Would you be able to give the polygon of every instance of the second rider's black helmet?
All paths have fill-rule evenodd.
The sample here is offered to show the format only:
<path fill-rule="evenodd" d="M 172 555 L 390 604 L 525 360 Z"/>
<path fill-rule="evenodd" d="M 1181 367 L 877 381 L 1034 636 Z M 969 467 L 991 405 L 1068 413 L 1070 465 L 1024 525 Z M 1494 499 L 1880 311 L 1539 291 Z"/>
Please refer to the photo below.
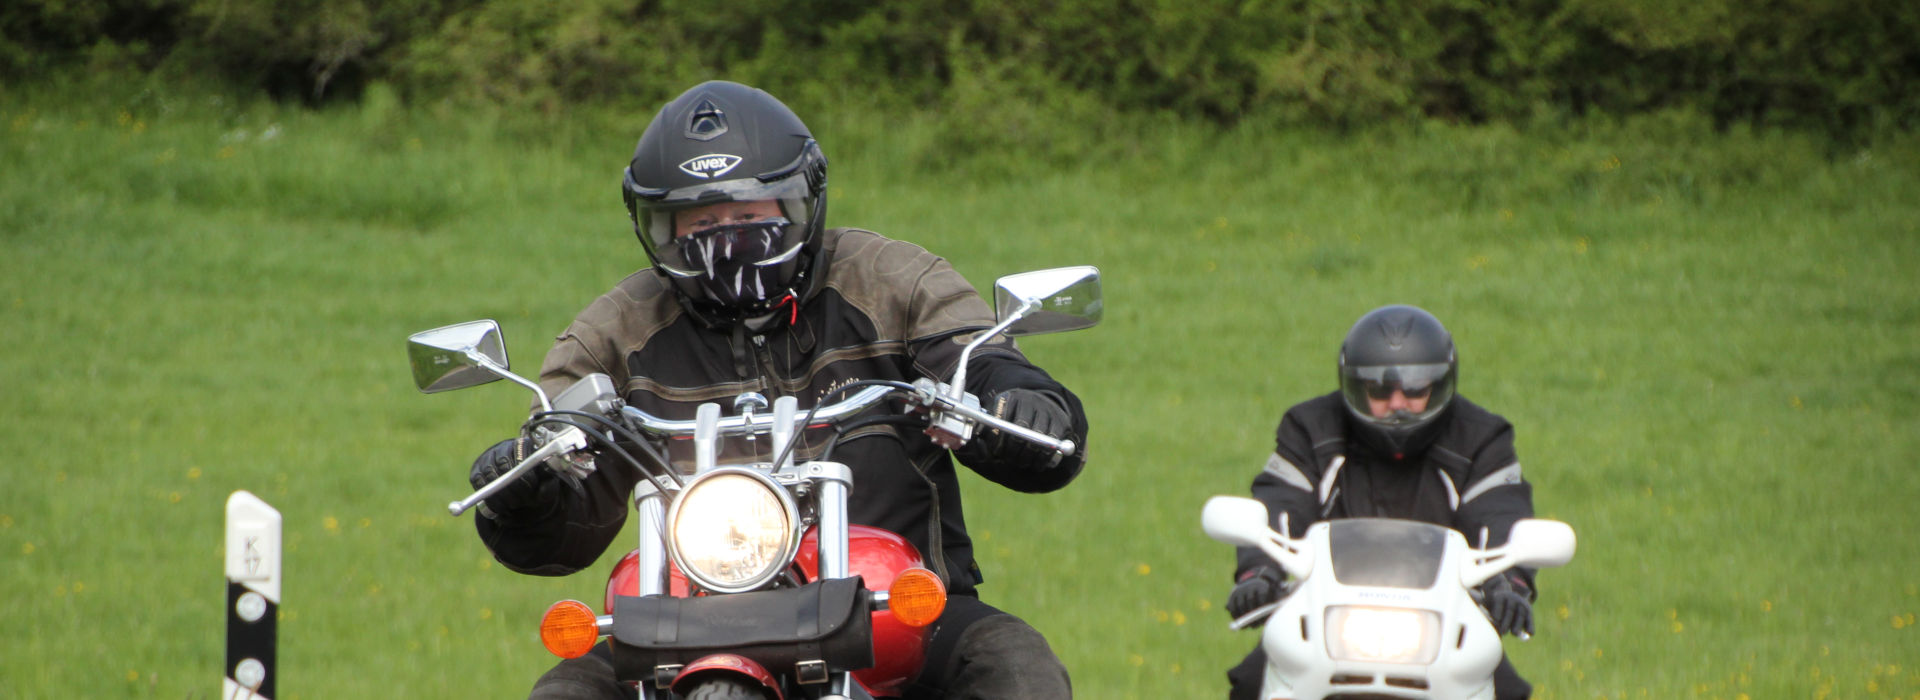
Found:
<path fill-rule="evenodd" d="M 732 82 L 710 81 L 693 87 L 662 108 L 642 134 L 623 179 L 623 197 L 635 230 L 655 270 L 670 282 L 685 308 L 709 323 L 724 323 L 769 314 L 781 305 L 803 301 L 814 278 L 826 203 L 826 159 L 804 123 L 786 105 L 762 90 Z M 724 226 L 675 239 L 675 213 L 728 201 L 776 201 L 783 215 L 743 225 Z"/>
<path fill-rule="evenodd" d="M 1395 305 L 1376 309 L 1362 316 L 1351 328 L 1342 345 L 1339 360 L 1340 386 L 1356 437 L 1361 446 L 1380 455 L 1397 459 L 1422 452 L 1435 439 L 1455 394 L 1458 375 L 1455 349 L 1450 334 L 1432 314 L 1413 306 Z M 1405 398 L 1425 401 L 1420 411 L 1402 408 L 1375 415 L 1374 404 L 1390 401 L 1397 390 Z"/>

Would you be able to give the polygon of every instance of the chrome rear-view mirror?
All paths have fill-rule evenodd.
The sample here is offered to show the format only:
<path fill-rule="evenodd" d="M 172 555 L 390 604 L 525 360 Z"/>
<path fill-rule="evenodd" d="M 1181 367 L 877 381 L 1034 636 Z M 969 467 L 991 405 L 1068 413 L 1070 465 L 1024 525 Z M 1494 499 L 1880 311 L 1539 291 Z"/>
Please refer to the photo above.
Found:
<path fill-rule="evenodd" d="M 1069 331 L 1092 327 L 1101 320 L 1103 309 L 1099 272 L 1093 266 L 1076 266 L 1033 271 L 1004 276 L 995 282 L 995 310 L 1000 322 L 1018 318 L 1003 333 L 1010 337 Z"/>
<path fill-rule="evenodd" d="M 408 354 L 416 387 L 424 393 L 435 393 L 471 387 L 501 379 L 510 366 L 499 325 L 493 320 L 477 320 L 412 334 L 408 340 Z"/>

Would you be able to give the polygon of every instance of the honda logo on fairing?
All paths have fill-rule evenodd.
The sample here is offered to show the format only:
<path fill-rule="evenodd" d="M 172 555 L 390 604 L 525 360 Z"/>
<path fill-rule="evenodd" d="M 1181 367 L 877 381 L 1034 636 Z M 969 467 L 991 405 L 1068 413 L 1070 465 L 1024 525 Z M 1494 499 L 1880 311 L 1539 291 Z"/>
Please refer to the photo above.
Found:
<path fill-rule="evenodd" d="M 726 154 L 707 154 L 692 158 L 682 163 L 678 167 L 682 171 L 699 178 L 708 179 L 720 176 L 730 171 L 742 161 L 742 157 Z"/>

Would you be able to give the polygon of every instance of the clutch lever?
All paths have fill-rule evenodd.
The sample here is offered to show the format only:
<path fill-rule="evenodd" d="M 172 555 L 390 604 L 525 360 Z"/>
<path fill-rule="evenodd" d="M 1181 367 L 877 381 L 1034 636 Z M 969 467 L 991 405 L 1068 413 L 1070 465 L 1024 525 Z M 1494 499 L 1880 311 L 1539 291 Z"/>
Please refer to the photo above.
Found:
<path fill-rule="evenodd" d="M 533 452 L 507 472 L 479 489 L 464 499 L 450 503 L 448 507 L 450 515 L 457 517 L 499 491 L 514 480 L 519 478 L 532 468 L 546 461 L 547 457 L 587 448 L 587 438 L 579 428 L 570 426 L 558 432 L 543 446 Z"/>

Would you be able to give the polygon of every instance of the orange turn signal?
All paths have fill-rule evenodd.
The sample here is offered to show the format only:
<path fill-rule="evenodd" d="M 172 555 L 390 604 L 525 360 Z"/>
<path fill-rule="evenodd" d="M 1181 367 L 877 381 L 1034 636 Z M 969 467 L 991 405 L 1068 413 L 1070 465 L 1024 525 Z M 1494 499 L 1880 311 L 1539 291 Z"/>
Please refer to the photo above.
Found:
<path fill-rule="evenodd" d="M 541 620 L 540 633 L 543 644 L 551 653 L 564 658 L 577 658 L 589 652 L 600 636 L 596 614 L 586 604 L 575 600 L 564 600 L 551 605 Z"/>
<path fill-rule="evenodd" d="M 913 627 L 924 627 L 935 621 L 943 612 L 947 597 L 945 587 L 936 574 L 926 569 L 917 567 L 907 569 L 899 573 L 889 587 L 888 608 L 900 623 Z"/>

